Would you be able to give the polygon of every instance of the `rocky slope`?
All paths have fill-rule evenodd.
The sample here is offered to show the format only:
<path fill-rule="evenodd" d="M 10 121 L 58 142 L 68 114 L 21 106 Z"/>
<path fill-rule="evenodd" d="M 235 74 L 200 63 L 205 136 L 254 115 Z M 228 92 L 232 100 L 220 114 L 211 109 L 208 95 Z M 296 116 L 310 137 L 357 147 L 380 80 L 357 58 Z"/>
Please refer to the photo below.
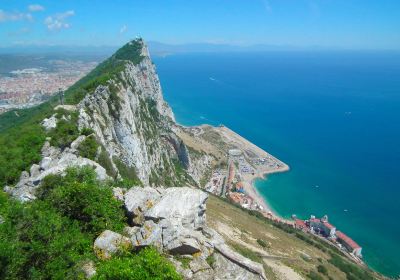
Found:
<path fill-rule="evenodd" d="M 169 255 L 171 260 L 185 279 L 265 279 L 263 267 L 235 252 L 227 246 L 220 235 L 205 225 L 207 193 L 194 189 L 215 160 L 214 156 L 190 150 L 176 133 L 179 126 L 175 123 L 173 113 L 163 98 L 159 80 L 145 44 L 141 39 L 129 43 L 92 72 L 84 85 L 76 91 L 85 93 L 76 104 L 57 106 L 50 117 L 43 120 L 42 124 L 48 136 L 42 150 L 40 163 L 31 166 L 30 172 L 22 172 L 19 182 L 14 186 L 6 186 L 4 190 L 19 200 L 24 202 L 36 199 L 35 193 L 44 178 L 51 174 L 64 174 L 69 167 L 93 166 L 99 180 L 112 180 L 118 183 L 131 179 L 129 188 L 114 188 L 115 197 L 124 203 L 129 222 L 123 233 L 118 233 L 107 230 L 96 239 L 94 247 L 99 258 L 109 258 L 122 247 L 127 248 L 139 248 L 150 245 Z M 90 266 L 91 272 L 86 275 L 94 275 L 95 268 Z M 181 259 L 190 259 L 188 267 Z M 132 187 L 132 182 L 143 187 Z"/>
<path fill-rule="evenodd" d="M 164 100 L 155 67 L 150 58 L 146 45 L 142 42 L 141 54 L 142 59 L 138 64 L 128 61 L 117 79 L 113 79 L 107 86 L 98 86 L 93 95 L 88 95 L 78 104 L 79 116 L 79 128 L 89 127 L 94 130 L 98 140 L 107 152 L 111 160 L 114 171 L 118 171 L 116 160 L 120 161 L 129 168 L 133 168 L 144 185 L 167 185 L 178 182 L 178 178 L 172 176 L 170 183 L 162 179 L 168 171 L 169 176 L 174 175 L 172 171 L 178 163 L 184 166 L 188 164 L 186 149 L 182 143 L 170 129 L 174 121 L 172 110 Z"/>

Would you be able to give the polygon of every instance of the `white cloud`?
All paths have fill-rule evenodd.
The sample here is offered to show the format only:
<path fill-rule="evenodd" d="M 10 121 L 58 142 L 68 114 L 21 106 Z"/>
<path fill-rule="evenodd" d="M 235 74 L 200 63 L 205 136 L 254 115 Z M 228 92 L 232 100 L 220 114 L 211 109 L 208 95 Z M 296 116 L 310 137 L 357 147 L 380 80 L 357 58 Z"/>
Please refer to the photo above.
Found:
<path fill-rule="evenodd" d="M 8 12 L 0 9 L 0 22 L 14 21 L 27 20 L 31 21 L 33 18 L 31 14 L 29 13 L 12 12 Z"/>
<path fill-rule="evenodd" d="M 120 30 L 120 34 L 122 34 L 126 32 L 127 30 L 127 26 L 125 25 L 123 25 Z"/>
<path fill-rule="evenodd" d="M 72 9 L 63 13 L 59 13 L 52 16 L 47 17 L 44 22 L 44 23 L 50 31 L 55 31 L 63 29 L 67 29 L 71 27 L 71 24 L 65 21 L 68 19 L 68 18 L 75 15 L 75 13 Z"/>
<path fill-rule="evenodd" d="M 38 4 L 32 4 L 28 6 L 28 10 L 31 12 L 35 12 L 44 11 L 45 9 L 44 7 Z"/>

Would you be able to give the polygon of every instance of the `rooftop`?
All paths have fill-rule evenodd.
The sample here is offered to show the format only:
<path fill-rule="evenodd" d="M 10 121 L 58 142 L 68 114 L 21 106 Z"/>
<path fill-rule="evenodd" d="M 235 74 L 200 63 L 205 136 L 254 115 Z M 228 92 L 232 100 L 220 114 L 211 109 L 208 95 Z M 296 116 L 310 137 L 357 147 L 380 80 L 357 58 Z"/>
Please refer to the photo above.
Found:
<path fill-rule="evenodd" d="M 355 249 L 362 248 L 356 242 L 346 235 L 340 231 L 336 231 L 336 234 L 337 238 L 342 240 L 348 245 L 352 248 Z"/>

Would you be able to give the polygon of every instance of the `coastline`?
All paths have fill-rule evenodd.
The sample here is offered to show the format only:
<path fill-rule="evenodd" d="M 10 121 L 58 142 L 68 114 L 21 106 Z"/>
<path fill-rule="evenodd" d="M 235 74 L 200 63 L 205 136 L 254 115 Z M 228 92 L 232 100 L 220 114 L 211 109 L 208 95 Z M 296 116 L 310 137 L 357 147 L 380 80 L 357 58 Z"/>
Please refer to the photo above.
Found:
<path fill-rule="evenodd" d="M 262 211 L 258 210 L 266 217 L 278 221 L 290 224 L 294 222 L 286 219 L 281 216 L 270 206 L 268 202 L 258 191 L 255 185 L 255 179 L 261 179 L 266 180 L 269 174 L 280 173 L 286 172 L 290 170 L 289 166 L 269 153 L 264 150 L 232 130 L 225 126 L 221 126 L 216 128 L 227 141 L 231 145 L 242 151 L 245 156 L 244 157 L 251 162 L 253 158 L 262 158 L 266 159 L 276 164 L 272 167 L 267 165 L 259 165 L 251 164 L 255 172 L 253 173 L 241 174 L 242 178 L 243 188 L 246 194 L 252 198 L 258 204 L 263 207 Z"/>
<path fill-rule="evenodd" d="M 255 184 L 258 179 L 264 180 L 268 180 L 268 175 L 276 173 L 281 173 L 290 171 L 290 166 L 286 165 L 279 170 L 266 172 L 252 176 L 244 185 L 245 192 L 250 196 L 259 204 L 266 210 L 259 212 L 263 213 L 266 217 L 276 220 L 283 221 L 287 223 L 293 224 L 293 221 L 286 219 L 273 209 L 270 204 L 268 200 L 261 195 Z"/>

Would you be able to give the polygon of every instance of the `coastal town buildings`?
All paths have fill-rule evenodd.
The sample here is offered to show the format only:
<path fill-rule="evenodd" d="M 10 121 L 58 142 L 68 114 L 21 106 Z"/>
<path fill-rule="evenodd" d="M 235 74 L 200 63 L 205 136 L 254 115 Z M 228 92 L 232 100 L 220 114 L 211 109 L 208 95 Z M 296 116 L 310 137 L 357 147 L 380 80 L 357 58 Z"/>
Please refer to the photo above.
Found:
<path fill-rule="evenodd" d="M 0 113 L 16 108 L 20 109 L 34 106 L 45 101 L 59 91 L 59 89 L 65 90 L 83 77 L 97 65 L 97 62 L 67 61 L 59 60 L 55 60 L 50 62 L 52 69 L 36 68 L 30 68 L 11 71 L 10 73 L 0 75 Z"/>
<path fill-rule="evenodd" d="M 361 250 L 362 252 L 362 247 L 356 243 L 356 242 L 341 231 L 337 231 L 335 226 L 328 222 L 328 218 L 326 215 L 320 219 L 315 217 L 316 216 L 311 215 L 310 219 L 306 220 L 302 220 L 293 215 L 292 217 L 294 221 L 294 227 L 305 232 L 309 232 L 316 235 L 321 236 L 332 242 L 340 248 L 346 250 L 354 256 L 360 258 L 362 257 Z"/>
<path fill-rule="evenodd" d="M 351 253 L 358 257 L 360 257 L 362 256 L 361 251 L 362 251 L 362 247 L 357 244 L 356 242 L 346 235 L 340 231 L 337 231 L 336 233 L 337 241 L 341 244 Z"/>

